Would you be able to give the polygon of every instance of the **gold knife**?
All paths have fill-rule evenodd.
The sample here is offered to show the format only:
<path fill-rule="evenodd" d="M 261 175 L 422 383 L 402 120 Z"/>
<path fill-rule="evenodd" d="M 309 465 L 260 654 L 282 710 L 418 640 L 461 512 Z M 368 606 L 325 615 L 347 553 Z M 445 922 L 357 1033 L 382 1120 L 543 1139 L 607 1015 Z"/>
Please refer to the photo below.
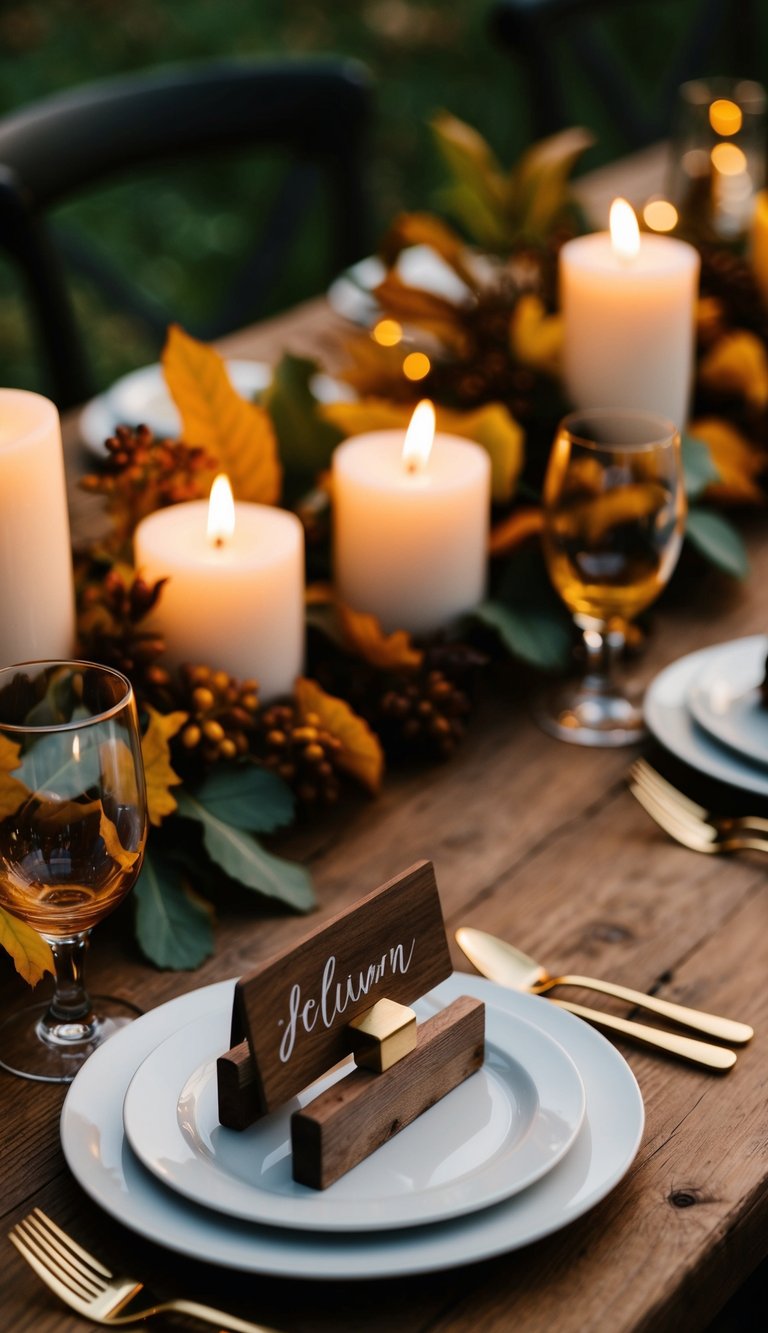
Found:
<path fill-rule="evenodd" d="M 735 1064 L 737 1057 L 734 1051 L 672 1032 L 636 1022 L 602 1011 L 597 1011 L 569 1001 L 552 998 L 551 1002 L 573 1014 L 608 1030 L 712 1069 L 727 1070 Z M 481 974 L 498 983 L 513 989 L 535 993 L 535 985 L 520 985 L 520 963 L 505 956 L 504 942 L 486 933 L 469 928 L 461 928 L 455 933 L 459 946 Z"/>

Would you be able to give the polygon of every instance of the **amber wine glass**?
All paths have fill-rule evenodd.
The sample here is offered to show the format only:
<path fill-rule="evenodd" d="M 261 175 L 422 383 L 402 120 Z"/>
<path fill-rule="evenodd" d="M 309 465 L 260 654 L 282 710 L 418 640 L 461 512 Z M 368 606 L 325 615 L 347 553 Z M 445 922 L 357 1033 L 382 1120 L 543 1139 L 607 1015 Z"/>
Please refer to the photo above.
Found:
<path fill-rule="evenodd" d="M 0 907 L 36 930 L 51 947 L 55 970 L 54 994 L 49 1004 L 27 1007 L 0 1023 L 0 1065 L 19 1076 L 50 1082 L 69 1082 L 92 1051 L 140 1011 L 113 997 L 90 998 L 84 986 L 83 968 L 90 930 L 124 900 L 141 869 L 147 830 L 146 795 L 136 706 L 130 682 L 118 672 L 86 661 L 29 662 L 0 670 Z"/>
<path fill-rule="evenodd" d="M 566 684 L 551 692 L 538 710 L 538 720 L 547 731 L 567 741 L 594 746 L 614 746 L 634 742 L 644 735 L 641 698 L 618 680 L 618 665 L 624 648 L 627 623 L 654 601 L 668 581 L 678 559 L 684 532 L 686 508 L 679 432 L 671 421 L 647 411 L 597 409 L 572 413 L 561 421 L 556 434 L 544 483 L 544 553 L 551 581 L 582 632 L 587 671 L 578 685 Z"/>

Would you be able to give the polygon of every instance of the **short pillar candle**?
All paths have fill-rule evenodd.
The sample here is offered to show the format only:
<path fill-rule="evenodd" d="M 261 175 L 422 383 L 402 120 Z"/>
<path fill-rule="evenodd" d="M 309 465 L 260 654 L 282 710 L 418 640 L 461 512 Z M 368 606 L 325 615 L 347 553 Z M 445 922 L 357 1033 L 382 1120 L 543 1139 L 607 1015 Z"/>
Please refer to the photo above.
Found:
<path fill-rule="evenodd" d="M 635 215 L 625 200 L 615 200 L 611 210 L 611 231 L 590 234 L 566 242 L 560 253 L 560 303 L 564 324 L 564 376 L 566 391 L 574 407 L 585 410 L 606 407 L 649 410 L 669 418 L 681 430 L 687 422 L 692 379 L 694 346 L 694 320 L 700 262 L 695 247 L 674 237 L 639 232 Z"/>
<path fill-rule="evenodd" d="M 418 635 L 435 631 L 479 603 L 485 592 L 490 503 L 490 460 L 487 451 L 471 441 L 443 433 L 434 434 L 434 411 L 427 401 L 417 407 L 407 434 L 397 430 L 379 431 L 351 438 L 336 448 L 333 458 L 334 579 L 341 600 L 356 610 L 374 614 L 386 632 L 402 629 Z"/>
<path fill-rule="evenodd" d="M 167 578 L 151 622 L 165 639 L 167 664 L 206 664 L 242 680 L 256 678 L 263 701 L 290 693 L 304 666 L 304 554 L 303 527 L 295 515 L 274 507 L 241 502 L 232 505 L 228 482 L 224 498 L 225 519 L 213 515 L 214 499 L 179 504 L 152 513 L 138 525 L 135 535 L 135 559 L 138 572 L 149 582 Z"/>
<path fill-rule="evenodd" d="M 1 389 L 0 402 L 0 666 L 24 661 L 71 657 L 75 643 L 75 611 L 71 543 L 59 415 L 54 403 L 35 393 L 12 389 Z"/>

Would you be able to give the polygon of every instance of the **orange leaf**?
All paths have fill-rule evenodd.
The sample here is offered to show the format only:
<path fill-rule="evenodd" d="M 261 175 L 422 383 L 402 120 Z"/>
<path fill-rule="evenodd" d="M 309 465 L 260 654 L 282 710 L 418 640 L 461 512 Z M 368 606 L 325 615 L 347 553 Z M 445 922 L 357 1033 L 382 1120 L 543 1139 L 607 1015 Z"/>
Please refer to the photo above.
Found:
<path fill-rule="evenodd" d="M 0 818 L 5 818 L 15 813 L 29 792 L 26 786 L 12 775 L 12 770 L 18 767 L 20 762 L 20 747 L 5 736 L 0 734 Z"/>
<path fill-rule="evenodd" d="M 768 355 L 762 342 L 754 333 L 737 328 L 723 336 L 704 357 L 699 366 L 699 378 L 702 385 L 716 392 L 737 394 L 744 399 L 758 412 L 763 411 L 768 405 Z"/>
<path fill-rule="evenodd" d="M 563 316 L 548 314 L 540 297 L 528 292 L 520 297 L 513 312 L 510 324 L 510 346 L 512 353 L 522 364 L 555 376 L 560 373 L 563 338 Z"/>
<path fill-rule="evenodd" d="M 358 780 L 373 794 L 378 791 L 382 780 L 384 760 L 380 744 L 364 720 L 354 713 L 346 702 L 328 694 L 315 682 L 301 677 L 296 683 L 295 698 L 297 709 L 303 721 L 307 720 L 308 715 L 315 715 L 319 720 L 319 724 L 339 741 L 342 747 L 337 756 L 337 761 L 340 767 Z"/>
<path fill-rule="evenodd" d="M 694 421 L 689 428 L 691 434 L 705 441 L 709 448 L 712 459 L 720 475 L 719 480 L 707 486 L 706 496 L 726 503 L 763 504 L 766 496 L 756 480 L 765 469 L 768 458 L 765 450 L 755 445 L 730 423 L 719 418 L 711 417 Z"/>
<path fill-rule="evenodd" d="M 29 985 L 35 986 L 45 973 L 54 974 L 54 968 L 52 954 L 49 946 L 33 928 L 0 908 L 0 947 L 6 950 L 13 960 L 17 971 Z"/>
<path fill-rule="evenodd" d="M 219 459 L 222 468 L 228 475 L 236 499 L 268 504 L 277 503 L 280 495 L 282 476 L 272 422 L 263 408 L 242 398 L 232 386 L 222 359 L 214 349 L 192 338 L 176 325 L 171 325 L 162 357 L 163 372 L 170 392 L 182 419 L 182 436 L 187 444 L 203 447 Z"/>
<path fill-rule="evenodd" d="M 531 536 L 542 533 L 544 523 L 543 510 L 534 508 L 522 508 L 514 512 L 494 527 L 490 535 L 489 552 L 492 557 L 506 554 L 515 549 Z"/>
<path fill-rule="evenodd" d="M 172 813 L 177 807 L 177 803 L 170 790 L 171 786 L 180 784 L 182 780 L 171 767 L 169 741 L 187 721 L 188 713 L 181 711 L 162 714 L 147 705 L 149 724 L 142 738 L 142 751 L 146 780 L 148 812 L 151 823 L 156 826 L 160 825 L 164 817 Z"/>
<path fill-rule="evenodd" d="M 354 610 L 340 602 L 337 611 L 344 635 L 349 645 L 356 653 L 374 666 L 383 669 L 417 669 L 423 661 L 423 652 L 414 648 L 409 634 L 401 629 L 386 636 L 374 615 Z"/>

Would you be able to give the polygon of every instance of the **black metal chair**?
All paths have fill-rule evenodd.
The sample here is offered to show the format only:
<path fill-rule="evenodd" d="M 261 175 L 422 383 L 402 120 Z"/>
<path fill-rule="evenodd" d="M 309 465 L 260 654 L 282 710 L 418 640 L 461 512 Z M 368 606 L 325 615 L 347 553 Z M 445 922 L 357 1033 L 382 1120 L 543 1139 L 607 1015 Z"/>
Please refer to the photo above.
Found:
<path fill-rule="evenodd" d="M 84 401 L 95 389 L 85 343 L 72 298 L 72 272 L 77 271 L 104 293 L 113 307 L 133 316 L 149 329 L 159 351 L 169 322 L 178 320 L 199 337 L 214 339 L 262 315 L 271 285 L 292 257 L 291 248 L 310 202 L 320 193 L 330 209 L 327 278 L 366 253 L 369 242 L 364 184 L 367 136 L 372 116 L 372 89 L 366 70 L 355 61 L 330 58 L 282 61 L 231 60 L 160 68 L 79 87 L 0 117 L 0 247 L 21 272 L 47 375 L 45 387 L 62 409 Z M 279 152 L 287 167 L 272 200 L 252 222 L 257 241 L 212 317 L 198 326 L 177 311 L 165 310 L 77 234 L 57 227 L 49 215 L 56 206 L 104 182 L 150 164 L 175 164 L 243 149 Z M 173 250 L 172 226 L 167 245 Z"/>
<path fill-rule="evenodd" d="M 764 50 L 759 39 L 758 6 L 755 0 L 665 0 L 663 7 L 644 0 L 497 0 L 488 15 L 492 37 L 515 57 L 525 82 L 533 136 L 542 137 L 575 123 L 586 123 L 590 129 L 599 130 L 575 103 L 579 88 L 589 84 L 589 94 L 616 137 L 613 150 L 626 151 L 641 148 L 667 136 L 671 130 L 680 83 L 708 73 L 758 79 L 765 76 Z M 658 31 L 653 61 L 660 74 L 653 87 L 634 78 L 638 40 L 647 47 L 654 30 Z M 675 37 L 672 43 L 658 23 L 663 10 L 665 25 L 672 15 Z"/>

